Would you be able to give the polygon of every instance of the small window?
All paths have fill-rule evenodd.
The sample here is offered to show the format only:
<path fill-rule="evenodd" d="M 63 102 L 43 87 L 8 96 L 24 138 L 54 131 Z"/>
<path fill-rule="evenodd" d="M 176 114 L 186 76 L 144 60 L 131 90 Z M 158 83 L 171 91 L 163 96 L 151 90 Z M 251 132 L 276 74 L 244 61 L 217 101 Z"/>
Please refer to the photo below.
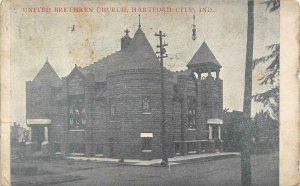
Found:
<path fill-rule="evenodd" d="M 197 106 L 196 102 L 196 98 L 192 97 L 188 97 L 187 104 L 188 104 L 187 117 L 187 121 L 188 129 L 195 129 L 196 121 L 196 106 Z"/>
<path fill-rule="evenodd" d="M 54 153 L 60 153 L 61 151 L 60 144 L 58 143 L 54 143 Z"/>
<path fill-rule="evenodd" d="M 76 143 L 77 144 L 70 144 L 69 148 L 69 152 L 71 153 L 78 154 L 84 154 L 85 152 L 85 146 L 84 144 L 80 144 Z"/>
<path fill-rule="evenodd" d="M 181 151 L 180 152 L 181 148 L 181 144 L 177 142 L 175 144 L 175 154 L 178 155 L 179 155 Z"/>
<path fill-rule="evenodd" d="M 151 113 L 151 101 L 149 97 L 143 97 L 142 104 L 142 112 L 145 113 Z"/>
<path fill-rule="evenodd" d="M 116 116 L 116 106 L 115 102 L 111 99 L 110 102 L 110 117 L 112 118 Z"/>
<path fill-rule="evenodd" d="M 103 145 L 101 144 L 96 144 L 95 154 L 98 155 L 102 155 L 103 153 Z"/>
<path fill-rule="evenodd" d="M 196 142 L 188 142 L 187 145 L 187 149 L 188 153 L 196 153 Z"/>
<path fill-rule="evenodd" d="M 153 134 L 151 133 L 141 133 L 142 145 L 142 152 L 151 152 L 152 150 L 152 142 Z"/>

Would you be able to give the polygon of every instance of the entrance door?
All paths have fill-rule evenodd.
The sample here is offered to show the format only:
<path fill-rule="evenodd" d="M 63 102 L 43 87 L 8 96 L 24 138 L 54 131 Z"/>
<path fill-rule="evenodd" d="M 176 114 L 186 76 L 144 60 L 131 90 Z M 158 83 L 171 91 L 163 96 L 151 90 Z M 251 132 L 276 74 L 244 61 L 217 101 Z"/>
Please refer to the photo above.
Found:
<path fill-rule="evenodd" d="M 218 133 L 218 125 L 212 125 L 212 136 L 214 141 L 217 141 L 218 139 L 219 134 Z"/>
<path fill-rule="evenodd" d="M 45 139 L 45 133 L 44 126 L 32 126 L 32 142 L 36 143 L 37 144 L 36 149 L 38 151 L 42 150 L 41 149 L 41 145 L 43 141 L 44 143 Z"/>

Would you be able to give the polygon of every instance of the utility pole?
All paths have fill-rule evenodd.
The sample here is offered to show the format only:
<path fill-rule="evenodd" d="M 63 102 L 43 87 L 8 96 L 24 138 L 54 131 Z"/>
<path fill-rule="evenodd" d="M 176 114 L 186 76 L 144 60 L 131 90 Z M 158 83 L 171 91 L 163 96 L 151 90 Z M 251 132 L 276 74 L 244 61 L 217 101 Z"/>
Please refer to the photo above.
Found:
<path fill-rule="evenodd" d="M 247 36 L 247 46 L 246 55 L 245 76 L 244 99 L 243 107 L 244 121 L 245 125 L 243 126 L 245 127 L 243 136 L 241 140 L 242 141 L 241 156 L 241 181 L 243 186 L 251 186 L 251 159 L 250 152 L 251 154 L 250 147 L 251 143 L 250 139 L 251 137 L 250 133 L 251 117 L 251 112 L 252 90 L 252 75 L 253 55 L 254 33 L 254 0 L 248 0 L 248 13 Z"/>
<path fill-rule="evenodd" d="M 165 96 L 164 77 L 164 73 L 163 58 L 169 57 L 164 53 L 166 53 L 166 49 L 164 47 L 169 45 L 167 43 L 163 43 L 163 37 L 166 37 L 166 35 L 161 32 L 163 31 L 159 31 L 159 34 L 155 33 L 155 36 L 159 37 L 159 41 L 160 41 L 159 45 L 157 45 L 157 48 L 159 48 L 159 52 L 155 52 L 159 54 L 158 58 L 160 59 L 160 64 L 161 70 L 160 74 L 161 78 L 161 90 L 162 102 L 161 100 L 162 106 L 162 128 L 161 132 L 162 142 L 162 158 L 161 165 L 168 165 L 168 159 L 166 149 L 166 141 L 165 116 Z"/>

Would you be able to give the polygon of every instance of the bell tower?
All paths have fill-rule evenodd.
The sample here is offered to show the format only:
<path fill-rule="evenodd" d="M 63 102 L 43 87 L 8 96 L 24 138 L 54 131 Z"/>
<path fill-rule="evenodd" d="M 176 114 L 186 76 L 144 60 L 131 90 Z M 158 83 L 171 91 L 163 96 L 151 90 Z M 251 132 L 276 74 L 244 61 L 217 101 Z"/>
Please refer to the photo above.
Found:
<path fill-rule="evenodd" d="M 220 78 L 220 70 L 222 67 L 219 63 L 216 58 L 211 51 L 205 41 L 204 41 L 200 47 L 187 66 L 190 71 L 195 74 L 197 78 L 198 90 L 198 120 L 200 131 L 207 131 L 199 136 L 202 139 L 206 139 L 212 142 L 214 147 L 211 149 L 215 149 L 218 151 L 222 151 L 222 144 L 221 127 L 223 123 L 223 82 Z"/>
<path fill-rule="evenodd" d="M 220 70 L 222 67 L 217 60 L 209 48 L 205 41 L 204 41 L 196 53 L 190 61 L 187 66 L 190 69 L 198 75 L 199 77 L 200 78 L 203 73 L 207 73 L 207 77 L 209 78 L 212 77 L 212 73 L 214 72 L 216 73 L 215 78 L 215 79 L 219 79 L 219 76 Z"/>

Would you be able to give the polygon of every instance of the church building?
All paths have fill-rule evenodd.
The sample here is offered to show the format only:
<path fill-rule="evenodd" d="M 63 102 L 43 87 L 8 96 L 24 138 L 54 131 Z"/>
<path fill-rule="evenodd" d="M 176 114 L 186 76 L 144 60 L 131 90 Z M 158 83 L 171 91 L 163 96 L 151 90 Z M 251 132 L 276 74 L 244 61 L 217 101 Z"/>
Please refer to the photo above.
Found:
<path fill-rule="evenodd" d="M 122 159 L 153 159 L 162 157 L 162 102 L 160 70 L 160 63 L 156 55 L 140 25 L 132 38 L 127 33 L 121 39 L 121 49 L 114 53 L 86 67 L 75 66 L 67 77 L 59 77 L 48 61 L 43 66 L 33 80 L 26 82 L 26 121 L 30 131 L 29 140 L 26 144 L 26 150 L 28 155 L 36 153 L 57 154 L 65 157 L 72 156 L 99 156 Z M 164 68 L 165 106 L 165 113 L 166 151 L 168 157 L 200 153 L 210 153 L 222 151 L 222 140 L 221 131 L 223 122 L 222 118 L 223 102 L 223 82 L 219 76 L 221 66 L 205 42 L 203 42 L 199 49 L 187 64 L 187 70 L 174 72 Z"/>

